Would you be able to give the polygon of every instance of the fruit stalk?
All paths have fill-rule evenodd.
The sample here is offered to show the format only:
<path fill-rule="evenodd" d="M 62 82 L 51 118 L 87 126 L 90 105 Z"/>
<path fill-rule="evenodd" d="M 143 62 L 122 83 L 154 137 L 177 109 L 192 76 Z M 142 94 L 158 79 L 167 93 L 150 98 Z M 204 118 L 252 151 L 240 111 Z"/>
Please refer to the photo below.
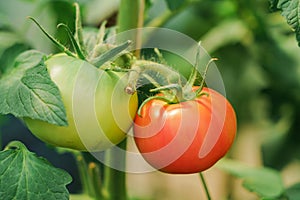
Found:
<path fill-rule="evenodd" d="M 210 194 L 210 192 L 209 192 L 207 184 L 204 177 L 202 173 L 200 171 L 199 175 L 202 183 L 204 187 L 207 198 L 207 200 L 212 200 Z"/>

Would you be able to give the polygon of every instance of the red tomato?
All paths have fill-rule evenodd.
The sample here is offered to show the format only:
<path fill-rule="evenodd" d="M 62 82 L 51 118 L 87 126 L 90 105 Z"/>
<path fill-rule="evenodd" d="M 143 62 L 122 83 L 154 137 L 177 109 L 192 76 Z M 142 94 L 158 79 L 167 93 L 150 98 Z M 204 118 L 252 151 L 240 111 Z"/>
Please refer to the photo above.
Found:
<path fill-rule="evenodd" d="M 187 101 L 176 104 L 167 104 L 166 102 L 156 99 L 150 101 L 145 104 L 141 111 L 141 116 L 136 114 L 134 128 L 134 138 L 137 146 L 143 157 L 150 165 L 159 170 L 168 173 L 195 173 L 203 171 L 209 168 L 225 155 L 233 143 L 236 133 L 237 128 L 236 121 L 236 116 L 233 108 L 226 98 L 217 92 L 211 89 L 203 88 L 203 92 L 208 94 L 198 97 L 194 100 Z M 194 87 L 195 91 L 198 88 Z"/>

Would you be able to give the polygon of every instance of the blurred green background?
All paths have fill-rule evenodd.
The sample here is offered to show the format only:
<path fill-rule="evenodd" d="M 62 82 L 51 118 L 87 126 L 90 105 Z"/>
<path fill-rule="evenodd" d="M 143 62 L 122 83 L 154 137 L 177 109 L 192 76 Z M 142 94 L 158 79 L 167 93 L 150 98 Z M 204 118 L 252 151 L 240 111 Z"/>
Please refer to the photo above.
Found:
<path fill-rule="evenodd" d="M 230 153 L 230 157 L 243 161 L 255 166 L 267 166 L 280 171 L 284 177 L 293 174 L 292 179 L 284 179 L 287 185 L 300 181 L 300 91 L 300 51 L 293 32 L 279 12 L 271 13 L 268 0 L 255 1 L 243 0 L 209 0 L 177 1 L 179 5 L 173 4 L 168 5 L 165 0 L 147 0 L 146 4 L 145 21 L 144 26 L 164 27 L 181 32 L 201 43 L 211 56 L 218 58 L 217 64 L 225 85 L 227 97 L 236 110 L 239 130 L 235 144 Z M 66 33 L 60 29 L 56 29 L 56 25 L 62 22 L 74 29 L 74 9 L 72 5 L 75 1 L 69 0 L 0 0 L 0 65 L 10 65 L 17 54 L 29 48 L 34 48 L 47 53 L 53 53 L 57 50 L 26 16 L 33 16 L 52 34 L 65 44 L 69 43 Z M 73 192 L 81 191 L 75 164 L 72 157 L 67 154 L 59 154 L 54 150 L 47 147 L 33 136 L 29 132 L 18 120 L 11 116 L 0 116 L 0 131 L 2 135 L 2 146 L 6 145 L 9 141 L 17 139 L 22 141 L 33 151 L 44 156 L 57 167 L 63 168 L 70 172 L 75 181 L 68 187 Z M 115 25 L 119 4 L 119 0 L 77 0 L 82 7 L 83 25 L 88 26 L 98 27 L 104 19 L 108 20 L 109 27 Z M 167 62 L 177 69 L 184 72 L 187 66 L 170 56 L 166 58 Z M 227 186 L 225 193 L 234 199 L 233 185 Z M 164 199 L 164 195 L 160 194 L 160 199 Z M 251 195 L 248 199 L 254 199 Z"/>

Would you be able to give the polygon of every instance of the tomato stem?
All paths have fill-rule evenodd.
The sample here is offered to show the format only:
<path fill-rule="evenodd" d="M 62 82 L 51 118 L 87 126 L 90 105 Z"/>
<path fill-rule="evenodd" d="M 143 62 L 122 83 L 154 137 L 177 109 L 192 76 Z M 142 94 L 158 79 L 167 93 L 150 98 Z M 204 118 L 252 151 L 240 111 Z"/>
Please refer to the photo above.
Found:
<path fill-rule="evenodd" d="M 94 162 L 90 162 L 88 166 L 88 173 L 91 180 L 92 185 L 92 189 L 93 195 L 94 196 L 96 200 L 102 200 L 103 198 L 102 192 L 102 188 L 100 172 L 99 166 Z"/>
<path fill-rule="evenodd" d="M 118 33 L 132 29 L 137 28 L 143 24 L 143 18 L 139 20 L 140 16 L 144 16 L 144 9 L 141 5 L 144 5 L 144 0 L 121 0 L 119 10 L 117 22 L 117 27 L 118 27 L 117 31 Z M 124 171 L 119 171 L 105 165 L 104 174 L 104 187 L 108 193 L 109 200 L 128 200 L 127 194 L 126 187 L 126 175 Z M 125 139 L 117 146 L 125 151 L 120 155 L 118 152 L 113 151 L 114 148 L 107 150 L 105 155 L 109 162 L 113 163 L 117 163 L 121 168 L 125 170 L 126 164 L 126 152 L 127 140 Z M 140 40 L 140 34 L 136 33 L 131 40 L 136 41 Z M 135 48 L 140 50 L 140 47 Z M 139 45 L 139 42 L 135 43 Z"/>
<path fill-rule="evenodd" d="M 134 94 L 136 91 L 137 82 L 139 78 L 141 71 L 141 69 L 139 68 L 135 69 L 131 69 L 128 76 L 128 83 L 126 87 L 125 88 L 125 92 L 129 94 Z"/>
<path fill-rule="evenodd" d="M 156 55 L 157 55 L 160 62 L 161 63 L 166 65 L 167 63 L 162 54 L 159 50 L 158 48 L 154 48 L 154 51 Z"/>
<path fill-rule="evenodd" d="M 145 78 L 152 84 L 157 88 L 160 88 L 161 86 L 156 80 L 149 75 L 144 73 L 140 74 Z"/>
<path fill-rule="evenodd" d="M 161 87 L 162 84 L 167 84 L 165 83 L 173 84 L 171 83 L 176 84 L 181 83 L 180 74 L 176 71 L 166 65 L 157 63 L 156 62 L 141 60 L 137 60 L 132 67 L 130 72 L 129 75 L 127 88 L 131 87 L 131 91 L 136 91 L 138 80 L 142 77 L 146 78 L 148 81 L 156 87 Z M 154 78 L 159 78 L 164 79 L 159 82 Z"/>
<path fill-rule="evenodd" d="M 82 183 L 83 193 L 87 194 L 88 196 L 92 197 L 96 200 L 103 200 L 105 194 L 102 188 L 102 182 L 101 177 L 100 166 L 98 166 L 102 163 L 91 161 L 87 158 L 87 154 L 77 151 L 72 151 L 73 154 L 77 162 L 77 164 L 79 172 L 80 179 Z"/>
<path fill-rule="evenodd" d="M 118 27 L 118 33 L 129 30 L 134 29 L 136 29 L 135 34 L 134 33 L 130 39 L 130 40 L 134 41 L 136 51 L 135 53 L 136 57 L 139 57 L 140 53 L 141 38 L 141 34 L 140 30 L 135 28 L 140 28 L 143 26 L 144 12 L 144 0 L 121 0 L 120 3 L 120 7 L 118 15 Z"/>
<path fill-rule="evenodd" d="M 92 196 L 92 187 L 93 187 L 89 176 L 87 172 L 88 172 L 88 167 L 86 162 L 83 156 L 80 152 L 74 151 L 73 153 L 77 163 L 80 179 L 82 183 L 82 187 L 83 193 L 85 193 L 90 196 Z"/>
<path fill-rule="evenodd" d="M 212 200 L 210 194 L 210 192 L 209 192 L 207 184 L 203 175 L 202 172 L 199 173 L 201 181 L 204 187 L 207 198 L 207 200 Z"/>
<path fill-rule="evenodd" d="M 144 24 L 144 18 L 145 4 L 145 0 L 139 0 L 138 18 L 137 27 L 136 40 L 136 44 L 135 48 L 136 48 L 135 52 L 135 56 L 138 58 L 140 58 L 141 49 L 142 43 L 142 31 L 138 28 L 142 28 Z"/>
<path fill-rule="evenodd" d="M 79 4 L 77 3 L 78 2 L 74 3 L 76 15 L 75 22 L 75 33 L 74 35 L 75 39 L 77 42 L 78 43 L 83 55 L 86 56 L 87 54 L 86 50 L 85 49 L 83 37 L 82 28 L 81 16 Z"/>
<path fill-rule="evenodd" d="M 126 146 L 127 144 L 126 139 L 117 145 L 119 149 L 120 148 L 123 149 L 122 153 L 119 153 L 121 152 L 115 150 L 115 148 L 108 149 L 105 153 L 105 158 L 104 173 L 104 186 L 105 196 L 105 200 L 127 200 L 126 182 L 126 178 L 125 173 L 122 169 L 125 170 L 126 164 Z M 118 166 L 119 170 L 115 169 L 109 166 Z"/>

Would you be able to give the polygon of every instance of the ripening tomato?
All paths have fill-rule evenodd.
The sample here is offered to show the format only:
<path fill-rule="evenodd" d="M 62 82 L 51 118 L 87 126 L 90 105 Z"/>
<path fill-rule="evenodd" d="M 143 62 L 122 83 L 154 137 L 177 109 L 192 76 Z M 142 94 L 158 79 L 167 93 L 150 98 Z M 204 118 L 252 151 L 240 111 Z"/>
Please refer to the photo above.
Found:
<path fill-rule="evenodd" d="M 151 100 L 142 107 L 141 115 L 136 115 L 134 127 L 134 137 L 136 145 L 144 158 L 151 166 L 163 172 L 170 173 L 195 173 L 203 171 L 209 168 L 225 155 L 233 143 L 236 133 L 237 128 L 235 111 L 226 98 L 217 92 L 211 89 L 203 88 L 203 94 L 195 99 L 174 104 L 169 104 L 158 99 Z M 197 86 L 192 89 L 196 90 Z"/>
<path fill-rule="evenodd" d="M 105 71 L 97 68 L 85 61 L 67 56 L 63 54 L 57 54 L 48 59 L 45 63 L 49 72 L 51 78 L 59 88 L 66 111 L 69 126 L 64 127 L 51 124 L 42 121 L 26 118 L 25 122 L 32 133 L 42 140 L 48 143 L 56 146 L 69 148 L 79 150 L 99 151 L 104 150 L 120 142 L 126 137 L 126 133 L 131 126 L 137 109 L 137 96 L 125 94 L 124 89 L 127 83 L 127 79 L 124 73 L 109 71 Z"/>

